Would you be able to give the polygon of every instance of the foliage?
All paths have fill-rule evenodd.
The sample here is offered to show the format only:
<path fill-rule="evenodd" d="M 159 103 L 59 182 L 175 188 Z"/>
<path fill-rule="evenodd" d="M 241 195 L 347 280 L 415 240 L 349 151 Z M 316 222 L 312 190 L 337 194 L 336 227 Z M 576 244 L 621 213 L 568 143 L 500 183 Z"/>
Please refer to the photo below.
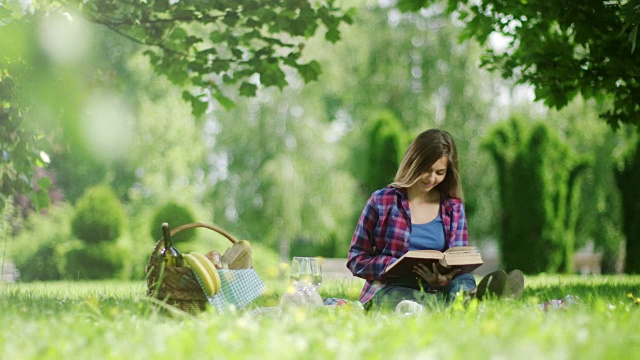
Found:
<path fill-rule="evenodd" d="M 318 61 L 303 59 L 304 41 L 325 28 L 324 38 L 332 43 L 340 39 L 340 26 L 351 21 L 351 14 L 337 7 L 334 1 L 263 1 L 248 0 L 239 2 L 143 1 L 77 0 L 33 2 L 4 1 L 0 14 L 0 47 L 4 48 L 0 60 L 0 125 L 1 146 L 0 175 L 3 190 L 25 193 L 31 191 L 35 204 L 40 207 L 48 205 L 47 188 L 50 183 L 47 177 L 34 184 L 31 180 L 35 167 L 42 167 L 48 160 L 47 153 L 42 153 L 49 127 L 78 142 L 84 129 L 80 126 L 83 108 L 92 95 L 91 89 L 98 83 L 110 83 L 114 73 L 113 68 L 93 69 L 78 66 L 78 59 L 89 46 L 81 41 L 89 38 L 91 31 L 78 15 L 146 48 L 146 53 L 155 70 L 183 89 L 182 98 L 191 104 L 194 115 L 202 115 L 215 99 L 227 109 L 234 105 L 234 96 L 223 92 L 222 87 L 235 87 L 242 96 L 254 96 L 260 87 L 277 87 L 281 89 L 287 84 L 283 69 L 294 68 L 305 81 L 316 80 L 321 72 Z M 51 125 L 43 129 L 32 129 L 25 120 L 40 116 L 46 118 Z M 123 47 L 106 47 L 92 53 L 111 52 L 99 60 L 109 59 Z M 94 144 L 90 142 L 72 150 L 81 153 Z M 126 121 L 126 116 L 115 116 L 109 119 L 110 123 Z M 121 146 L 110 149 L 114 154 L 126 148 Z M 119 136 L 115 142 L 126 142 L 126 136 Z M 64 124 L 57 126 L 60 116 L 65 119 Z M 73 32 L 74 36 L 64 35 L 64 31 Z M 51 38 L 62 35 L 65 41 Z M 100 155 L 113 156 L 109 150 Z"/>
<path fill-rule="evenodd" d="M 637 185 L 640 184 L 640 141 L 636 141 L 636 146 L 625 158 L 623 169 L 616 169 L 615 175 L 617 185 L 621 193 L 623 227 L 626 240 L 625 273 L 640 274 L 640 261 L 637 256 L 640 252 L 640 187 Z"/>
<path fill-rule="evenodd" d="M 628 147 L 629 140 L 625 139 L 627 130 L 631 130 L 633 126 L 623 126 L 617 132 L 598 118 L 594 102 L 577 99 L 560 111 L 550 110 L 545 113 L 544 120 L 553 128 L 558 128 L 558 134 L 575 153 L 591 157 L 593 161 L 581 177 L 580 186 L 580 199 L 575 240 L 575 248 L 593 247 L 594 251 L 602 254 L 602 273 L 613 273 L 621 271 L 624 237 L 621 226 L 621 193 L 615 185 L 614 169 L 622 154 L 622 150 Z"/>
<path fill-rule="evenodd" d="M 394 313 L 366 314 L 354 307 L 345 306 L 277 313 L 273 311 L 256 313 L 253 307 L 236 313 L 218 314 L 212 311 L 196 316 L 164 316 L 144 297 L 144 282 L 65 282 L 0 284 L 0 339 L 5 357 L 15 359 L 49 359 L 90 358 L 94 359 L 171 357 L 177 359 L 191 359 L 204 356 L 219 359 L 294 359 L 340 359 L 346 356 L 357 359 L 380 358 L 407 359 L 423 358 L 460 359 L 466 358 L 481 359 L 507 358 L 530 359 L 636 359 L 640 351 L 637 336 L 637 325 L 640 320 L 640 306 L 627 294 L 638 296 L 639 277 L 552 277 L 528 277 L 528 286 L 523 299 L 516 301 L 486 302 L 466 307 L 460 304 L 447 308 L 433 310 L 417 316 L 400 316 Z M 542 313 L 535 304 L 552 299 L 561 299 L 569 293 L 584 299 L 579 305 L 561 310 Z M 359 283 L 327 281 L 320 288 L 324 297 L 339 295 L 359 287 Z M 286 288 L 283 281 L 277 284 L 268 283 L 268 291 Z M 402 342 L 390 334 L 403 334 Z M 276 299 L 280 293 L 270 292 L 269 296 Z"/>
<path fill-rule="evenodd" d="M 403 154 L 410 139 L 429 128 L 438 128 L 449 131 L 455 137 L 460 157 L 464 197 L 469 224 L 470 238 L 476 241 L 492 238 L 497 227 L 494 201 L 496 177 L 491 159 L 487 153 L 480 150 L 480 140 L 488 124 L 496 120 L 501 110 L 507 112 L 518 103 L 506 106 L 498 101 L 506 94 L 498 90 L 510 88 L 500 78 L 477 67 L 478 45 L 471 42 L 462 43 L 456 42 L 461 30 L 447 14 L 437 8 L 417 13 L 402 13 L 388 3 L 363 1 L 360 5 L 353 25 L 345 29 L 343 38 L 330 53 L 324 50 L 317 57 L 326 71 L 319 84 L 310 84 L 311 87 L 321 86 L 328 119 L 339 129 L 346 129 L 340 143 L 351 151 L 346 167 L 359 184 L 350 226 L 352 232 L 366 198 L 370 195 L 361 183 L 365 180 L 370 124 L 382 114 L 389 113 L 401 121 L 406 143 L 399 150 Z M 387 177 L 392 179 L 397 169 L 388 170 Z"/>
<path fill-rule="evenodd" d="M 55 243 L 47 242 L 39 245 L 33 253 L 19 255 L 15 257 L 14 262 L 19 274 L 19 280 L 28 282 L 33 281 L 39 281 L 62 280 L 62 274 L 60 271 L 60 254 Z"/>
<path fill-rule="evenodd" d="M 408 145 L 406 133 L 402 123 L 391 113 L 381 113 L 371 123 L 369 132 L 366 164 L 366 172 L 363 179 L 361 180 L 364 185 L 366 194 L 370 194 L 374 191 L 390 184 L 394 180 L 395 174 L 399 166 L 405 151 Z"/>
<path fill-rule="evenodd" d="M 5 11 L 0 11 L 0 46 L 3 50 L 0 57 L 0 189 L 2 194 L 16 195 L 30 193 L 37 208 L 47 207 L 49 202 L 48 191 L 50 184 L 48 177 L 35 184 L 29 174 L 33 174 L 35 169 L 45 167 L 49 160 L 48 156 L 43 150 L 46 142 L 40 134 L 42 130 L 29 121 L 31 107 L 20 100 L 25 96 L 24 91 L 19 85 L 29 79 L 28 69 L 22 65 L 22 59 L 15 57 L 13 42 L 28 41 L 27 37 L 14 39 L 6 34 L 26 32 L 30 24 L 10 25 L 2 24 L 7 16 Z M 22 44 L 21 47 L 29 49 L 28 45 Z"/>
<path fill-rule="evenodd" d="M 535 0 L 516 2 L 507 2 L 496 0 L 484 0 L 480 2 L 471 2 L 464 0 L 448 0 L 447 5 L 448 12 L 455 12 L 464 25 L 464 38 L 473 38 L 484 45 L 496 38 L 502 39 L 507 43 L 505 50 L 488 47 L 482 59 L 482 65 L 522 84 L 529 84 L 534 87 L 536 98 L 551 107 L 562 108 L 579 93 L 585 99 L 606 97 L 610 102 L 606 110 L 600 113 L 601 118 L 615 128 L 624 123 L 640 125 L 640 84 L 637 77 L 640 72 L 640 52 L 636 47 L 640 14 L 637 1 L 596 1 L 586 2 L 578 0 L 557 1 Z M 398 7 L 405 11 L 417 11 L 441 2 L 433 0 L 399 0 Z"/>
<path fill-rule="evenodd" d="M 498 125 L 486 140 L 485 146 L 496 162 L 500 187 L 501 221 L 500 247 L 503 266 L 509 269 L 518 268 L 527 273 L 573 271 L 573 254 L 575 250 L 575 233 L 579 202 L 577 184 L 579 177 L 587 165 L 586 159 L 580 159 L 571 152 L 569 147 L 550 131 L 548 125 L 540 122 L 528 129 L 519 118 L 513 118 L 507 123 Z"/>
<path fill-rule="evenodd" d="M 335 138 L 333 125 L 316 117 L 323 99 L 308 92 L 309 87 L 302 89 L 300 80 L 292 73 L 291 82 L 297 84 L 288 88 L 281 94 L 275 91 L 263 91 L 254 99 L 241 100 L 242 106 L 229 112 L 216 110 L 207 122 L 205 140 L 210 145 L 205 177 L 209 180 L 208 191 L 205 201 L 211 205 L 214 215 L 213 222 L 232 233 L 255 242 L 264 244 L 278 250 L 283 259 L 288 258 L 291 242 L 298 237 L 321 243 L 329 241 L 333 236 L 343 241 L 351 236 L 352 226 L 350 215 L 353 209 L 354 182 L 343 165 L 348 154 Z M 237 126 L 237 119 L 245 119 L 244 127 Z"/>
<path fill-rule="evenodd" d="M 118 199 L 111 188 L 105 185 L 99 185 L 86 190 L 75 206 L 75 213 L 73 217 L 71 225 L 74 236 L 83 241 L 88 245 L 98 244 L 104 242 L 111 242 L 117 239 L 121 235 L 125 222 L 125 217 L 124 210 Z"/>
<path fill-rule="evenodd" d="M 183 98 L 192 103 L 194 116 L 203 115 L 208 106 L 207 96 L 211 96 L 227 109 L 234 105 L 234 101 L 222 92 L 222 84 L 237 86 L 240 95 L 254 97 L 259 86 L 284 88 L 287 84 L 282 67 L 287 66 L 295 69 L 305 81 L 316 80 L 320 74 L 320 65 L 315 61 L 305 62 L 302 58 L 305 39 L 311 37 L 324 26 L 326 40 L 332 42 L 340 40 L 340 24 L 351 22 L 351 15 L 336 6 L 334 1 L 265 1 L 248 0 L 228 2 L 150 1 L 145 2 L 104 0 L 80 1 L 70 0 L 65 3 L 78 8 L 91 22 L 104 25 L 113 31 L 148 47 L 145 52 L 158 73 L 164 75 L 173 83 L 181 87 L 200 89 L 195 92 L 184 91 Z"/>
<path fill-rule="evenodd" d="M 114 279 L 123 266 L 124 260 L 123 252 L 119 251 L 112 243 L 101 243 L 97 244 L 80 246 L 68 250 L 65 254 L 65 261 L 63 278 L 70 280 Z"/>
<path fill-rule="evenodd" d="M 24 223 L 23 228 L 16 234 L 14 238 L 10 238 L 9 257 L 14 263 L 20 275 L 18 280 L 23 281 L 60 280 L 64 271 L 64 266 L 63 262 L 64 252 L 68 249 L 73 237 L 70 232 L 70 220 L 73 214 L 73 210 L 71 206 L 63 204 L 49 207 L 46 214 L 32 213 Z"/>
<path fill-rule="evenodd" d="M 156 242 L 163 237 L 161 228 L 161 224 L 167 222 L 172 229 L 182 225 L 196 222 L 192 211 L 187 207 L 171 201 L 165 204 L 156 210 L 155 214 L 149 228 L 150 232 L 151 238 Z M 171 237 L 174 243 L 186 242 L 191 240 L 195 237 L 195 233 L 191 230 L 185 230 L 178 233 Z"/>

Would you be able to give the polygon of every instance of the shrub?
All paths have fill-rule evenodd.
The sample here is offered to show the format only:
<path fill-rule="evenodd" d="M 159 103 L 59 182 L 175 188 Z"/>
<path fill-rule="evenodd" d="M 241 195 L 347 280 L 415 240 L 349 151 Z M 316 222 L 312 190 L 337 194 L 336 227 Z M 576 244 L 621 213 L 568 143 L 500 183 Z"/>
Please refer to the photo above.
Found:
<path fill-rule="evenodd" d="M 123 261 L 117 249 L 110 243 L 88 246 L 84 246 L 72 249 L 66 253 L 65 271 L 64 278 L 74 280 L 78 279 L 87 280 L 105 279 L 114 278 L 122 267 Z"/>
<path fill-rule="evenodd" d="M 162 223 L 167 222 L 171 228 L 174 228 L 189 223 L 195 222 L 194 216 L 189 208 L 170 201 L 157 210 L 150 225 L 150 235 L 155 242 L 162 238 L 162 234 L 161 227 Z M 175 234 L 172 238 L 173 243 L 186 242 L 194 239 L 195 233 L 192 228 Z"/>
<path fill-rule="evenodd" d="M 499 124 L 485 141 L 483 145 L 491 154 L 497 166 L 500 191 L 500 203 L 502 208 L 501 221 L 501 232 L 499 242 L 504 267 L 508 269 L 518 268 L 527 273 L 550 272 L 573 272 L 573 264 L 576 224 L 579 207 L 579 194 L 576 190 L 579 178 L 588 165 L 589 161 L 576 155 L 545 123 L 538 122 L 528 127 L 521 119 L 513 118 L 508 122 Z"/>
<path fill-rule="evenodd" d="M 77 202 L 75 215 L 72 220 L 72 233 L 79 239 L 88 244 L 96 244 L 117 239 L 120 235 L 124 226 L 125 216 L 124 210 L 112 189 L 107 186 L 97 186 L 88 189 Z"/>
<path fill-rule="evenodd" d="M 74 240 L 70 232 L 70 222 L 73 212 L 72 207 L 66 204 L 60 204 L 56 206 L 51 206 L 46 214 L 32 213 L 25 222 L 25 226 L 10 243 L 9 256 L 14 263 L 19 273 L 19 280 L 24 281 L 59 280 L 63 271 L 62 262 L 62 257 L 65 247 Z"/>
<path fill-rule="evenodd" d="M 23 257 L 18 257 L 14 259 L 15 265 L 19 272 L 18 280 L 23 281 L 40 281 L 59 280 L 63 277 L 58 269 L 58 264 L 59 256 L 54 243 L 44 243 L 39 246 L 35 252 L 27 254 Z"/>
<path fill-rule="evenodd" d="M 623 169 L 616 169 L 615 173 L 617 185 L 620 191 L 622 202 L 623 225 L 622 225 L 623 231 L 626 237 L 626 244 L 625 259 L 624 263 L 625 273 L 636 274 L 640 274 L 640 261 L 637 256 L 640 252 L 640 192 L 638 184 L 640 183 L 640 140 L 636 145 L 625 157 Z"/>
<path fill-rule="evenodd" d="M 363 181 L 366 189 L 366 195 L 391 183 L 403 157 L 406 146 L 406 133 L 400 120 L 392 114 L 388 112 L 383 112 L 376 118 L 369 130 L 369 145 L 367 151 L 368 157 L 366 162 L 367 166 Z"/>

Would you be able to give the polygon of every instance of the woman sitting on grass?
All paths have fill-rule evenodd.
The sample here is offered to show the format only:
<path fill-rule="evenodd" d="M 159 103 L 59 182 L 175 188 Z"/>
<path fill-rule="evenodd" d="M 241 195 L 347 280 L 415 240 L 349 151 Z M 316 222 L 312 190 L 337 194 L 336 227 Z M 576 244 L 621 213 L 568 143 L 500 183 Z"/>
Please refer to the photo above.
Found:
<path fill-rule="evenodd" d="M 410 300 L 425 304 L 434 298 L 449 301 L 460 292 L 467 292 L 481 299 L 489 293 L 499 296 L 519 297 L 522 292 L 524 284 L 523 274 L 517 270 L 507 275 L 502 269 L 492 273 L 481 280 L 477 287 L 474 277 L 470 274 L 460 274 L 455 270 L 448 273 L 440 273 L 435 263 L 432 268 L 422 265 L 416 266 L 411 274 L 401 277 L 387 278 L 384 274 L 385 269 L 408 251 L 431 249 L 443 251 L 450 247 L 468 246 L 468 234 L 461 187 L 456 146 L 451 135 L 445 131 L 433 129 L 423 132 L 414 139 L 405 154 L 392 184 L 373 193 L 366 203 L 355 230 L 348 254 L 347 266 L 353 274 L 366 280 L 360 298 L 366 309 L 376 308 L 394 309 L 401 300 Z"/>

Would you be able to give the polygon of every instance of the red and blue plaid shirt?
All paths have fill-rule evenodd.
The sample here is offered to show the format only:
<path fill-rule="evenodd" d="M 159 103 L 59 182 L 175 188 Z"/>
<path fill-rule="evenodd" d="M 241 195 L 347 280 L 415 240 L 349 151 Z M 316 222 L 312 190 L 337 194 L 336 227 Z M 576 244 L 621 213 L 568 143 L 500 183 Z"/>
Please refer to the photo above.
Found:
<path fill-rule="evenodd" d="M 354 275 L 367 280 L 360 295 L 360 302 L 365 303 L 372 299 L 375 293 L 385 285 L 386 277 L 382 275 L 386 267 L 393 261 L 399 258 L 408 251 L 411 228 L 411 219 L 406 189 L 400 189 L 390 186 L 374 192 L 368 200 L 362 212 L 352 238 L 347 261 L 347 266 Z M 463 201 L 456 198 L 442 198 L 441 212 L 447 248 L 451 247 L 468 245 L 468 233 Z"/>

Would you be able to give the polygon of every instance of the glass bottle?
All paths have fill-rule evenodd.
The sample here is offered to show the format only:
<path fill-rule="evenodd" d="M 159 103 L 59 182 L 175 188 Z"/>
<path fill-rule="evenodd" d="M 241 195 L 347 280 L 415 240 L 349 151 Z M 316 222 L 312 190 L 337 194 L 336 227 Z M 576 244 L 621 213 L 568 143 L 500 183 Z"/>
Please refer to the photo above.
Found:
<path fill-rule="evenodd" d="M 166 262 L 166 266 L 172 266 L 181 267 L 183 264 L 183 259 L 181 253 L 172 245 L 172 241 L 168 223 L 164 222 L 162 225 L 163 238 L 164 244 L 164 248 L 161 254 L 161 259 Z"/>

